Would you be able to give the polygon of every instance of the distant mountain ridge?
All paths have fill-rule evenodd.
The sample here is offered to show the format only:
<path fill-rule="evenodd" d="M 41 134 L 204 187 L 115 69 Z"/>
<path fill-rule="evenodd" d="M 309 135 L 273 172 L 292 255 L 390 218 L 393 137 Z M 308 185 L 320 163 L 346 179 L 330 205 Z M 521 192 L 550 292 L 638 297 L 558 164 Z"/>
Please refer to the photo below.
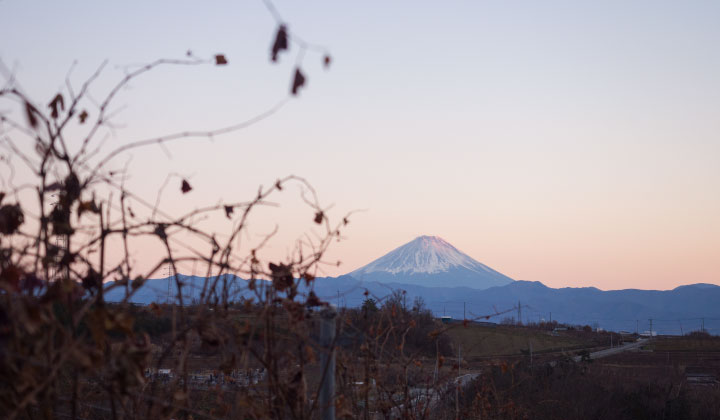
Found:
<path fill-rule="evenodd" d="M 246 288 L 246 280 L 234 275 L 223 275 L 219 277 L 215 276 L 209 278 L 191 275 L 178 274 L 176 278 L 180 281 L 183 301 L 188 304 L 200 300 L 207 278 L 208 288 L 216 283 L 216 290 L 222 290 L 223 286 L 227 283 L 228 296 L 230 300 L 236 300 L 242 296 L 249 297 Z M 176 302 L 179 295 L 175 276 L 158 279 L 147 279 L 141 287 L 134 291 L 131 302 L 142 304 L 172 302 Z M 105 292 L 105 299 L 112 302 L 120 302 L 125 296 L 125 287 L 115 287 Z"/>
<path fill-rule="evenodd" d="M 490 317 L 491 321 L 498 322 L 507 317 L 520 317 L 523 323 L 553 319 L 563 323 L 597 326 L 610 330 L 645 331 L 653 318 L 653 329 L 662 333 L 678 334 L 697 329 L 704 323 L 706 329 L 713 334 L 720 334 L 720 286 L 700 283 L 682 286 L 666 291 L 629 289 L 623 290 L 603 291 L 593 287 L 552 289 L 539 282 L 516 281 L 469 257 L 441 238 L 433 236 L 421 236 L 348 274 L 334 278 L 319 278 L 310 286 L 321 299 L 340 306 L 357 307 L 369 296 L 381 301 L 395 290 L 404 290 L 408 303 L 420 297 L 435 314 L 462 318 L 464 313 L 469 319 L 502 312 L 502 315 Z M 205 285 L 218 284 L 218 294 L 227 284 L 227 299 L 231 301 L 256 296 L 246 289 L 246 280 L 233 275 L 207 278 L 198 276 L 178 275 L 182 288 L 183 303 L 189 304 L 200 301 Z M 160 279 L 148 279 L 134 294 L 131 301 L 142 304 L 154 302 L 178 302 L 178 294 L 175 277 Z M 119 287 L 106 292 L 107 301 L 121 301 L 125 295 L 125 287 Z M 304 282 L 299 282 L 299 292 L 306 295 L 310 290 Z M 211 295 L 209 301 L 222 300 L 223 296 Z M 258 287 L 264 287 L 268 283 L 259 280 Z"/>
<path fill-rule="evenodd" d="M 438 316 L 445 315 L 462 320 L 464 307 L 466 316 L 471 319 L 500 312 L 509 311 L 501 315 L 490 318 L 489 322 L 499 322 L 504 318 L 515 318 L 520 302 L 522 322 L 554 319 L 564 323 L 596 326 L 610 330 L 645 331 L 649 329 L 649 320 L 653 318 L 653 328 L 661 334 L 679 334 L 700 329 L 703 321 L 707 332 L 720 335 L 720 286 L 709 284 L 691 284 L 664 291 L 631 289 L 603 291 L 593 287 L 552 289 L 539 282 L 515 281 L 506 285 L 482 290 L 464 287 L 427 287 L 409 284 L 360 281 L 348 275 L 334 278 L 317 278 L 312 287 L 320 299 L 339 306 L 359 307 L 366 298 L 372 297 L 381 302 L 395 290 L 405 290 L 408 304 L 412 304 L 415 298 L 422 298 L 427 306 Z M 171 288 L 170 301 L 175 301 L 177 295 L 174 278 L 148 279 L 130 301 L 142 304 L 167 301 L 168 282 Z M 199 298 L 205 277 L 181 275 L 184 302 L 191 303 Z M 228 281 L 231 301 L 255 296 L 245 288 L 245 280 L 233 275 L 219 281 Z M 105 294 L 108 301 L 120 301 L 124 296 L 125 288 L 116 288 Z M 301 293 L 307 293 L 307 289 L 301 281 Z"/>
<path fill-rule="evenodd" d="M 511 283 L 513 279 L 475 260 L 459 250 L 443 239 L 435 236 L 420 236 L 362 267 L 348 274 L 357 280 L 387 283 L 394 283 L 411 284 L 429 287 L 469 287 L 477 289 L 482 289 Z"/>
<path fill-rule="evenodd" d="M 681 286 L 667 291 L 630 289 L 603 291 L 593 287 L 573 288 L 550 288 L 539 282 L 527 281 L 515 281 L 506 285 L 481 290 L 464 287 L 425 287 L 416 285 L 393 283 L 361 282 L 350 276 L 317 279 L 315 290 L 319 296 L 335 304 L 351 307 L 359 306 L 365 298 L 365 290 L 371 297 L 382 299 L 395 290 L 405 290 L 408 304 L 418 297 L 438 316 L 447 315 L 457 319 L 463 319 L 463 309 L 469 319 L 511 310 L 503 315 L 491 317 L 489 322 L 499 322 L 505 318 L 517 318 L 517 304 L 521 305 L 521 317 L 523 323 L 550 319 L 565 323 L 596 326 L 610 330 L 645 331 L 649 329 L 649 320 L 653 318 L 653 329 L 662 334 L 679 334 L 700 329 L 704 319 L 705 328 L 710 333 L 720 335 L 720 286 L 702 283 Z"/>

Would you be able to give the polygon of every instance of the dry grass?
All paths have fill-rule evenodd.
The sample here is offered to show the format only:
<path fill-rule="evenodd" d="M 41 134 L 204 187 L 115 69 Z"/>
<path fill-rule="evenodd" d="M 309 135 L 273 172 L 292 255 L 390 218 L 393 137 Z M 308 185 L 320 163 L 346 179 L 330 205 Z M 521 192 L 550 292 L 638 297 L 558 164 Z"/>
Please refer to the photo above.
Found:
<path fill-rule="evenodd" d="M 523 354 L 532 345 L 533 352 L 537 353 L 575 349 L 583 347 L 591 347 L 595 344 L 588 340 L 563 334 L 552 336 L 550 332 L 534 329 L 499 325 L 495 327 L 470 324 L 466 326 L 459 325 L 448 330 L 454 347 L 459 344 L 462 348 L 463 357 L 468 359 L 498 356 Z"/>
<path fill-rule="evenodd" d="M 653 342 L 646 347 L 651 350 L 664 352 L 671 351 L 692 351 L 715 352 L 720 352 L 720 337 L 714 337 L 700 338 L 684 336 L 685 337 L 664 337 Z"/>

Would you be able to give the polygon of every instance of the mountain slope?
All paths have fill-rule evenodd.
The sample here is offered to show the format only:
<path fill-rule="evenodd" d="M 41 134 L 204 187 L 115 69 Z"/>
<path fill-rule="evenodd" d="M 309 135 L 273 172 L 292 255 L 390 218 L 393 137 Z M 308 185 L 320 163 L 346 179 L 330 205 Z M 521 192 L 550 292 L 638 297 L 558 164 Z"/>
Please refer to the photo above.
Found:
<path fill-rule="evenodd" d="M 395 290 L 405 290 L 408 304 L 421 297 L 426 306 L 438 316 L 449 315 L 456 319 L 462 319 L 464 310 L 467 317 L 471 319 L 499 312 L 510 311 L 502 315 L 490 318 L 490 322 L 499 322 L 504 318 L 517 317 L 517 304 L 522 304 L 522 322 L 534 322 L 551 319 L 571 324 L 594 325 L 610 330 L 645 331 L 649 329 L 649 319 L 653 319 L 653 329 L 662 334 L 679 334 L 699 329 L 704 321 L 705 329 L 714 335 L 720 333 L 720 286 L 704 284 L 693 284 L 666 291 L 632 289 L 603 291 L 593 287 L 575 288 L 550 288 L 539 282 L 515 281 L 507 285 L 480 290 L 464 287 L 426 287 L 410 284 L 361 282 L 349 276 L 343 276 L 336 278 L 317 278 L 314 288 L 320 298 L 342 306 L 357 307 L 369 296 L 381 302 Z"/>
<path fill-rule="evenodd" d="M 506 285 L 482 290 L 465 287 L 424 287 L 419 285 L 362 281 L 347 275 L 334 278 L 317 278 L 312 287 L 320 299 L 340 306 L 357 307 L 370 296 L 381 302 L 395 290 L 405 290 L 408 304 L 420 297 L 437 316 L 448 315 L 461 320 L 464 314 L 471 319 L 499 312 L 509 312 L 490 318 L 490 322 L 500 322 L 504 317 L 517 317 L 517 304 L 521 303 L 523 322 L 551 319 L 571 324 L 594 325 L 610 330 L 645 331 L 649 329 L 649 319 L 653 319 L 653 329 L 662 334 L 679 334 L 698 329 L 703 325 L 711 334 L 720 334 L 720 286 L 705 284 L 693 284 L 666 291 L 632 289 L 605 291 L 590 287 L 552 289 L 538 282 L 514 281 Z M 170 301 L 176 301 L 177 295 L 174 278 L 148 280 L 136 292 L 131 300 L 136 303 L 167 302 L 168 282 L 171 287 Z M 191 303 L 198 299 L 205 282 L 203 277 L 181 275 L 184 302 Z M 228 284 L 230 301 L 253 297 L 254 293 L 246 289 L 244 280 L 233 276 L 217 279 Z M 105 291 L 107 301 L 121 301 L 126 290 L 122 287 Z M 300 294 L 308 293 L 307 287 L 301 281 Z"/>
<path fill-rule="evenodd" d="M 396 283 L 411 284 L 429 287 L 469 287 L 477 289 L 483 289 L 512 283 L 512 279 L 475 260 L 457 249 L 443 239 L 433 236 L 421 236 L 406 244 L 401 246 L 368 264 L 348 274 L 358 280 L 386 283 Z"/>
<path fill-rule="evenodd" d="M 253 294 L 247 291 L 245 280 L 233 275 L 224 275 L 219 278 L 215 276 L 208 279 L 199 276 L 178 274 L 178 279 L 181 284 L 183 302 L 187 304 L 200 300 L 203 289 L 207 284 L 208 289 L 214 284 L 217 291 L 212 297 L 216 296 L 227 284 L 228 300 L 237 300 L 241 297 L 248 297 Z M 178 302 L 178 291 L 175 276 L 158 279 L 147 279 L 141 287 L 133 292 L 132 302 L 142 304 L 172 302 Z M 105 291 L 105 300 L 112 302 L 120 302 L 125 296 L 125 287 L 114 287 Z M 108 287 L 113 283 L 106 283 Z"/>

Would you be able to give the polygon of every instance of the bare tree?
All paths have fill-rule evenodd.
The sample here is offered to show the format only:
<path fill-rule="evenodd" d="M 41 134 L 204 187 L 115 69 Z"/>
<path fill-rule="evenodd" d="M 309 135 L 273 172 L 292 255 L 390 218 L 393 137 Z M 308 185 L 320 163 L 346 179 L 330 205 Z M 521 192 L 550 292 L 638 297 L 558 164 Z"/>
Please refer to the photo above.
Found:
<path fill-rule="evenodd" d="M 442 363 L 450 350 L 442 328 L 418 301 L 411 312 L 399 294 L 374 298 L 371 310 L 341 312 L 334 341 L 324 347 L 318 343 L 317 311 L 330 306 L 315 295 L 312 288 L 329 245 L 341 237 L 350 215 L 332 223 L 310 183 L 295 174 L 275 180 L 248 199 L 205 206 L 176 217 L 161 208 L 159 199 L 148 201 L 125 186 L 127 170 L 113 170 L 116 161 L 139 147 L 165 146 L 183 139 L 207 139 L 235 132 L 270 117 L 307 84 L 301 65 L 307 51 L 316 54 L 327 68 L 332 60 L 324 48 L 306 42 L 291 32 L 270 1 L 263 2 L 277 22 L 275 37 L 270 41 L 269 60 L 274 63 L 294 48 L 298 63 L 291 73 L 289 95 L 254 117 L 208 131 L 179 131 L 109 147 L 102 140 L 113 125 L 114 105 L 119 93 L 135 79 L 170 66 L 228 66 L 233 60 L 221 53 L 202 57 L 190 52 L 183 58 L 162 59 L 130 69 L 96 102 L 88 94 L 107 65 L 103 63 L 79 87 L 67 80 L 65 87 L 47 102 L 30 97 L 16 74 L 0 63 L 3 79 L 0 96 L 0 143 L 4 152 L 0 211 L 0 409 L 8 419 L 34 418 L 317 418 L 325 409 L 319 399 L 321 385 L 327 376 L 338 377 L 337 393 L 332 396 L 338 417 L 430 418 L 433 406 L 447 393 L 453 367 Z M 248 249 L 242 240 L 250 216 L 295 185 L 300 189 L 298 200 L 308 207 L 308 225 L 316 229 L 293 244 L 292 253 L 283 261 L 262 261 L 258 253 L 275 232 Z M 133 298 L 151 278 L 160 276 L 168 266 L 173 292 L 145 308 L 132 305 Z M 152 241 L 162 247 L 164 255 L 140 273 L 130 257 L 139 241 Z M 233 227 L 222 239 L 202 228 L 200 221 L 209 214 L 230 218 Z M 198 291 L 181 273 L 186 266 L 194 266 L 203 279 Z M 181 194 L 193 190 L 189 180 L 170 174 L 161 191 L 174 180 Z M 321 361 L 323 352 L 338 352 L 338 367 L 334 371 Z M 31 173 L 32 181 L 14 184 L 18 166 Z M 107 300 L 107 294 L 122 291 L 119 302 Z"/>

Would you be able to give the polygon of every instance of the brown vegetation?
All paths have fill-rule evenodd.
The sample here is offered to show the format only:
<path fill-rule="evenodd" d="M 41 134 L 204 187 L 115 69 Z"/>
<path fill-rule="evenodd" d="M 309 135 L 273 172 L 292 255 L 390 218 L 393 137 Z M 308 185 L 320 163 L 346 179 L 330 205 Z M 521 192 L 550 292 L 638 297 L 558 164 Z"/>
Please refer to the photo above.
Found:
<path fill-rule="evenodd" d="M 254 118 L 209 131 L 180 132 L 110 147 L 102 144 L 102 135 L 111 130 L 114 100 L 130 81 L 165 66 L 227 66 L 233 59 L 217 53 L 201 59 L 190 52 L 184 59 L 159 60 L 131 70 L 97 103 L 87 95 L 103 65 L 80 86 L 70 84 L 47 101 L 31 99 L 12 73 L 5 71 L 5 83 L 0 89 L 0 141 L 6 153 L 1 160 L 10 174 L 2 179 L 5 190 L 0 193 L 0 412 L 5 418 L 138 419 L 202 418 L 311 419 L 334 408 L 340 418 L 449 418 L 458 415 L 453 407 L 443 405 L 455 393 L 454 378 L 474 367 L 455 354 L 462 346 L 471 357 L 521 352 L 530 341 L 538 352 L 588 345 L 579 335 L 549 336 L 546 330 L 505 328 L 489 331 L 466 323 L 443 325 L 418 301 L 408 305 L 400 292 L 339 313 L 329 324 L 332 308 L 310 291 L 327 248 L 341 238 L 348 216 L 332 223 L 311 186 L 301 177 L 289 176 L 275 180 L 247 200 L 212 204 L 175 217 L 124 187 L 125 172 L 110 165 L 130 150 L 192 137 L 208 138 L 239 130 L 271 115 L 285 100 Z M 529 369 L 521 362 L 506 362 L 486 370 L 462 395 L 462 418 L 555 418 L 560 409 L 568 418 L 622 418 L 639 413 L 695 416 L 715 410 L 717 398 L 696 406 L 695 394 L 658 383 L 628 384 L 593 366 L 562 365 Z M 300 187 L 308 224 L 315 233 L 298 241 L 285 261 L 262 261 L 258 255 L 265 241 L 247 248 L 242 239 L 250 216 L 293 185 Z M 171 276 L 178 295 L 165 303 L 141 307 L 130 304 L 132 296 L 166 267 L 177 274 L 179 263 L 194 263 L 205 280 L 199 297 L 189 303 L 180 275 Z M 265 2 L 278 21 L 269 59 L 278 62 L 295 45 L 299 64 L 292 70 L 289 97 L 308 87 L 301 65 L 306 51 L 317 51 L 326 68 L 332 62 L 324 49 L 308 44 L 290 32 L 269 2 Z M 140 273 L 131 263 L 131 250 L 139 240 L 151 242 L 166 252 L 148 271 Z M 224 241 L 202 229 L 197 220 L 212 214 L 233 221 Z M 16 164 L 33 175 L 31 182 L 14 185 Z M 323 343 L 318 326 L 331 324 L 335 340 Z M 194 190 L 188 179 L 178 179 L 176 194 L 187 194 Z M 108 303 L 105 294 L 118 288 L 124 292 L 121 303 Z M 335 392 L 325 404 L 321 390 L 336 377 Z M 236 291 L 248 292 L 253 298 L 240 299 Z M 333 371 L 332 354 L 338 360 Z"/>
<path fill-rule="evenodd" d="M 682 339 L 667 338 L 657 340 L 653 345 L 658 347 L 673 346 L 676 350 L 668 352 L 641 351 L 617 355 L 604 359 L 576 364 L 568 361 L 557 360 L 553 363 L 537 363 L 531 368 L 526 361 L 500 362 L 488 367 L 479 379 L 463 389 L 460 400 L 461 418 L 474 419 L 665 419 L 705 419 L 716 418 L 720 412 L 720 386 L 703 384 L 699 386 L 688 380 L 686 372 L 699 370 L 716 375 L 720 372 L 720 352 L 697 354 L 690 348 L 682 346 Z M 451 399 L 435 412 L 436 418 L 455 419 L 455 402 Z"/>

